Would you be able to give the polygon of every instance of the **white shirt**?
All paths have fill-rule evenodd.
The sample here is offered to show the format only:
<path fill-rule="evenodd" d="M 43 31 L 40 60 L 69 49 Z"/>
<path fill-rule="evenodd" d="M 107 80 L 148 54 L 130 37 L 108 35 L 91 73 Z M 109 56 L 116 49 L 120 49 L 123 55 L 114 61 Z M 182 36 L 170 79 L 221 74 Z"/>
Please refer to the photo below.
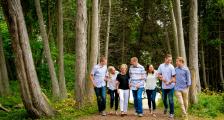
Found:
<path fill-rule="evenodd" d="M 117 75 L 120 73 L 117 71 L 115 71 L 115 74 L 110 74 L 110 76 L 108 72 L 107 75 L 108 79 L 107 83 L 107 87 L 111 90 L 115 90 L 116 88 L 116 81 Z"/>
<path fill-rule="evenodd" d="M 148 73 L 146 80 L 146 82 L 145 89 L 154 90 L 155 89 L 157 85 L 156 84 L 158 79 L 157 78 L 157 71 L 154 70 L 154 71 L 153 75 L 152 73 Z"/>

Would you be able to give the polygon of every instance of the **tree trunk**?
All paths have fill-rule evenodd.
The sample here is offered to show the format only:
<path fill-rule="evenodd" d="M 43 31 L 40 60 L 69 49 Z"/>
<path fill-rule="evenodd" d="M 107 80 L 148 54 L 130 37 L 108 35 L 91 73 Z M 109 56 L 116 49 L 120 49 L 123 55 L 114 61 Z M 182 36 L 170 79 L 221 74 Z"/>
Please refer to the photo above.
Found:
<path fill-rule="evenodd" d="M 175 51 L 176 58 L 178 56 L 180 56 L 179 51 L 178 37 L 177 32 L 176 20 L 175 17 L 174 12 L 173 8 L 174 10 L 172 3 L 172 1 L 170 0 L 170 12 L 172 20 L 172 24 L 173 34 L 174 43 Z"/>
<path fill-rule="evenodd" d="M 60 96 L 60 92 L 57 78 L 55 70 L 53 61 L 51 55 L 48 39 L 47 34 L 44 23 L 42 12 L 40 4 L 40 1 L 39 0 L 35 0 L 35 4 L 36 10 L 37 15 L 40 28 L 41 37 L 42 37 L 44 44 L 44 48 L 45 56 L 47 60 L 48 65 L 51 79 L 52 83 L 52 91 L 53 97 L 56 101 Z"/>
<path fill-rule="evenodd" d="M 205 57 L 204 53 L 205 55 L 204 50 L 204 45 L 202 40 L 201 47 L 201 51 L 202 59 L 201 57 L 202 61 L 202 64 L 201 62 L 202 66 L 203 77 L 203 81 L 205 89 L 208 89 L 208 86 L 206 76 L 206 70 L 205 61 Z"/>
<path fill-rule="evenodd" d="M 167 28 L 165 28 L 165 35 L 167 46 L 167 47 L 169 54 L 172 54 L 171 49 L 170 43 L 169 34 L 167 30 Z"/>
<path fill-rule="evenodd" d="M 122 29 L 122 37 L 121 50 L 122 50 L 121 53 L 122 51 L 121 58 L 122 58 L 121 61 L 123 63 L 125 63 L 125 59 L 124 61 L 125 57 L 125 28 L 123 24 Z"/>
<path fill-rule="evenodd" d="M 178 40 L 179 47 L 179 50 L 180 56 L 184 58 L 187 64 L 187 62 L 185 49 L 184 36 L 183 31 L 182 18 L 181 11 L 180 0 L 174 0 L 175 2 L 175 7 L 174 7 L 177 14 L 176 16 L 177 16 L 176 22 L 177 28 L 178 38 L 179 42 Z"/>
<path fill-rule="evenodd" d="M 196 104 L 197 102 L 197 93 L 198 89 L 201 89 L 199 84 L 200 82 L 198 64 L 198 21 L 197 10 L 198 12 L 197 5 L 197 0 L 190 0 L 190 11 L 189 15 L 190 19 L 189 24 L 189 67 L 191 71 L 192 77 L 192 87 L 190 88 L 191 93 L 188 95 L 192 96 L 190 98 L 191 100 L 189 101 L 193 104 Z M 196 89 L 195 87 L 196 84 Z"/>
<path fill-rule="evenodd" d="M 107 30 L 106 34 L 107 32 L 106 36 L 105 49 L 105 56 L 108 60 L 108 50 L 109 44 L 110 30 L 110 24 L 111 10 L 111 0 L 108 0 L 108 5 L 109 5 L 107 19 Z"/>
<path fill-rule="evenodd" d="M 222 66 L 223 68 L 222 59 L 222 44 L 220 41 L 219 50 L 219 70 L 220 74 L 221 86 L 222 90 L 224 90 L 224 82 L 223 74 L 223 70 Z M 219 21 L 219 39 L 221 42 L 221 24 Z"/>
<path fill-rule="evenodd" d="M 0 96 L 5 96 L 9 95 L 10 91 L 9 85 L 9 81 L 7 69 L 6 64 L 4 53 L 3 44 L 2 40 L 1 31 L 0 32 L 0 81 L 1 87 L 0 89 L 1 93 L 0 91 Z"/>
<path fill-rule="evenodd" d="M 83 105 L 84 100 L 85 84 L 86 77 L 87 63 L 87 14 L 86 1 L 81 0 L 77 0 L 77 8 L 76 25 L 76 71 L 75 94 L 76 98 L 75 99 L 77 104 L 79 108 Z"/>
<path fill-rule="evenodd" d="M 90 57 L 90 61 L 89 66 L 90 64 L 89 70 L 89 74 L 95 64 L 97 64 L 98 50 L 99 52 L 98 48 L 99 42 L 99 35 L 98 16 L 99 18 L 98 13 L 98 0 L 92 0 L 92 18 L 91 23 L 92 21 L 91 27 L 92 25 L 91 30 L 91 42 Z M 92 82 L 89 79 L 88 81 L 88 85 L 87 94 L 89 101 L 93 101 L 92 100 L 94 93 Z"/>
<path fill-rule="evenodd" d="M 54 116 L 55 114 L 54 110 L 51 107 L 47 101 L 43 96 L 38 80 L 33 60 L 27 30 L 23 14 L 21 5 L 20 0 L 1 0 L 5 16 L 6 16 L 9 28 L 10 34 L 11 34 L 12 46 L 15 57 L 15 63 L 16 67 L 17 75 L 19 81 L 21 96 L 23 103 L 27 111 L 31 116 L 32 117 L 36 118 L 40 118 L 42 116 Z"/>
<path fill-rule="evenodd" d="M 57 18 L 58 16 L 57 25 L 57 38 L 59 45 L 58 43 L 59 49 L 59 73 L 58 73 L 59 78 L 58 82 L 59 81 L 60 94 L 61 99 L 67 98 L 67 92 L 65 80 L 64 71 L 64 47 L 63 32 L 63 15 L 62 4 L 62 0 L 58 0 L 57 3 L 58 7 L 57 5 L 57 11 L 58 9 L 57 14 L 58 12 Z"/>

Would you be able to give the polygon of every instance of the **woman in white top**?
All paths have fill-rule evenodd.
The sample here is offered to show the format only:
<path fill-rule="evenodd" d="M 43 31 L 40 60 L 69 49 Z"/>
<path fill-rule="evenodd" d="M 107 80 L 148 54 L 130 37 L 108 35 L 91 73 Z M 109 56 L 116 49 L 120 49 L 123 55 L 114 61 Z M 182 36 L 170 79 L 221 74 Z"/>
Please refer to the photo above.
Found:
<path fill-rule="evenodd" d="M 147 65 L 147 76 L 145 88 L 146 90 L 148 101 L 148 105 L 151 115 L 152 113 L 154 117 L 155 116 L 154 112 L 156 109 L 156 105 L 155 101 L 156 95 L 156 86 L 157 86 L 156 84 L 158 79 L 157 78 L 157 71 L 155 70 L 154 69 L 153 65 Z"/>
<path fill-rule="evenodd" d="M 110 107 L 112 111 L 114 103 L 115 100 L 115 114 L 117 114 L 118 106 L 118 100 L 119 96 L 117 90 L 116 83 L 117 85 L 116 80 L 117 76 L 119 72 L 115 70 L 116 69 L 112 66 L 110 66 L 108 67 L 107 80 L 107 86 L 109 90 L 110 98 Z"/>

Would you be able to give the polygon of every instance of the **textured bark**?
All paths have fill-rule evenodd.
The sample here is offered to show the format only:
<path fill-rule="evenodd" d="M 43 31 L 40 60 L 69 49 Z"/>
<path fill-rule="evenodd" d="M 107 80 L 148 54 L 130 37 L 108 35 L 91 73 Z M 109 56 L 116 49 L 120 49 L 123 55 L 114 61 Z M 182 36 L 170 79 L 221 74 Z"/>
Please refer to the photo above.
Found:
<path fill-rule="evenodd" d="M 0 85 L 1 83 L 0 88 L 0 96 L 5 96 L 9 95 L 10 91 L 9 85 L 9 81 L 7 69 L 6 64 L 4 52 L 2 39 L 1 32 L 0 30 Z"/>
<path fill-rule="evenodd" d="M 36 118 L 40 118 L 42 116 L 54 116 L 55 114 L 54 110 L 51 107 L 45 98 L 44 98 L 40 88 L 32 56 L 32 54 L 30 46 L 29 39 L 23 14 L 21 5 L 20 0 L 3 0 L 0 2 L 2 2 L 4 13 L 7 19 L 8 24 L 10 33 L 11 34 L 12 46 L 15 57 L 15 63 L 16 67 L 17 75 L 19 81 L 21 96 L 23 103 L 27 111 L 31 116 L 32 117 Z"/>
<path fill-rule="evenodd" d="M 165 35 L 167 46 L 167 47 L 169 54 L 172 54 L 171 49 L 170 41 L 169 36 L 169 34 L 166 27 L 165 29 Z"/>
<path fill-rule="evenodd" d="M 79 108 L 83 105 L 85 97 L 85 85 L 87 66 L 87 14 L 86 1 L 81 0 L 77 0 L 77 5 L 76 24 L 76 71 L 75 94 L 75 98 L 77 105 Z"/>
<path fill-rule="evenodd" d="M 172 24 L 173 34 L 174 43 L 175 51 L 176 58 L 178 56 L 180 56 L 179 51 L 178 37 L 177 32 L 176 20 L 175 17 L 174 12 L 173 8 L 174 10 L 172 3 L 172 1 L 170 0 L 170 12 L 172 20 Z"/>
<path fill-rule="evenodd" d="M 200 87 L 200 82 L 198 64 L 198 21 L 197 10 L 198 12 L 197 5 L 197 0 L 190 0 L 190 11 L 189 15 L 190 19 L 189 24 L 189 67 L 191 71 L 192 77 L 192 86 L 190 91 L 191 91 L 189 95 L 191 96 L 190 98 L 191 100 L 189 101 L 193 104 L 196 104 L 197 102 L 197 93 L 198 89 L 202 89 Z M 195 89 L 195 85 L 196 83 L 196 87 Z"/>
<path fill-rule="evenodd" d="M 110 30 L 110 25 L 111 11 L 111 0 L 108 0 L 108 5 L 109 5 L 107 19 L 107 29 L 106 36 L 105 49 L 105 57 L 108 58 L 108 50 L 109 44 Z"/>
<path fill-rule="evenodd" d="M 202 65 L 203 78 L 203 82 L 205 89 L 208 89 L 208 85 L 206 77 L 206 72 L 205 59 L 204 46 L 203 41 L 201 44 L 201 53 L 202 59 L 201 57 L 202 61 L 201 63 Z"/>
<path fill-rule="evenodd" d="M 92 18 L 91 23 L 92 21 L 91 27 L 92 25 L 91 30 L 91 44 L 90 55 L 90 59 L 89 66 L 90 64 L 89 70 L 89 74 L 95 64 L 97 64 L 97 60 L 99 48 L 98 49 L 99 41 L 99 35 L 98 16 L 99 18 L 98 13 L 98 0 L 92 0 Z M 91 99 L 92 101 L 93 93 L 94 95 L 93 86 L 90 80 L 88 80 L 88 84 L 87 95 L 90 101 Z"/>
<path fill-rule="evenodd" d="M 220 77 L 222 90 L 224 90 L 224 82 L 223 73 L 223 69 L 222 56 L 222 43 L 220 43 L 219 48 L 219 67 Z M 219 23 L 219 38 L 221 41 L 221 23 Z"/>
<path fill-rule="evenodd" d="M 175 7 L 174 7 L 177 14 L 175 15 L 177 16 L 176 23 L 178 36 L 179 52 L 180 56 L 184 58 L 187 64 L 187 62 L 185 49 L 184 36 L 183 31 L 182 18 L 181 11 L 180 0 L 174 0 L 175 2 Z"/>
<path fill-rule="evenodd" d="M 35 0 L 35 4 L 36 10 L 37 15 L 40 28 L 41 37 L 42 37 L 44 44 L 44 51 L 45 55 L 48 65 L 51 79 L 52 83 L 52 91 L 53 97 L 56 101 L 60 96 L 60 92 L 59 88 L 58 81 L 55 70 L 53 61 L 51 55 L 48 39 L 47 34 L 44 23 L 43 16 L 40 4 L 40 1 L 39 0 Z"/>
<path fill-rule="evenodd" d="M 63 15 L 62 4 L 62 0 L 58 0 L 57 3 L 58 7 L 57 5 L 57 11 L 58 9 L 57 14 L 58 12 L 57 19 L 58 17 L 57 24 L 57 38 L 59 45 L 58 43 L 59 49 L 59 70 L 58 74 L 59 77 L 58 82 L 59 80 L 60 95 L 61 99 L 67 98 L 67 92 L 65 80 L 64 71 L 64 48 L 63 31 Z"/>

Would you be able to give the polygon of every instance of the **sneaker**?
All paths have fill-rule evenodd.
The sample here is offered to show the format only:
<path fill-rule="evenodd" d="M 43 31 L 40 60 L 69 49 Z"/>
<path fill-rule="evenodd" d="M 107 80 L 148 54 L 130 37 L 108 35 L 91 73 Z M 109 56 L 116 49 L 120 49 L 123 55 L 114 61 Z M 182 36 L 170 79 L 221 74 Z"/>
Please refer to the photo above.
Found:
<path fill-rule="evenodd" d="M 136 116 L 138 116 L 138 113 L 136 112 L 133 114 Z"/>
<path fill-rule="evenodd" d="M 103 110 L 101 115 L 103 116 L 106 116 L 106 112 L 104 111 Z"/>
<path fill-rule="evenodd" d="M 143 114 L 138 114 L 139 117 L 143 117 Z"/>
<path fill-rule="evenodd" d="M 118 113 L 119 112 L 115 111 L 115 115 L 118 115 Z"/>
<path fill-rule="evenodd" d="M 169 118 L 174 118 L 174 114 L 170 114 Z"/>
<path fill-rule="evenodd" d="M 164 109 L 164 114 L 167 114 L 167 109 Z"/>

